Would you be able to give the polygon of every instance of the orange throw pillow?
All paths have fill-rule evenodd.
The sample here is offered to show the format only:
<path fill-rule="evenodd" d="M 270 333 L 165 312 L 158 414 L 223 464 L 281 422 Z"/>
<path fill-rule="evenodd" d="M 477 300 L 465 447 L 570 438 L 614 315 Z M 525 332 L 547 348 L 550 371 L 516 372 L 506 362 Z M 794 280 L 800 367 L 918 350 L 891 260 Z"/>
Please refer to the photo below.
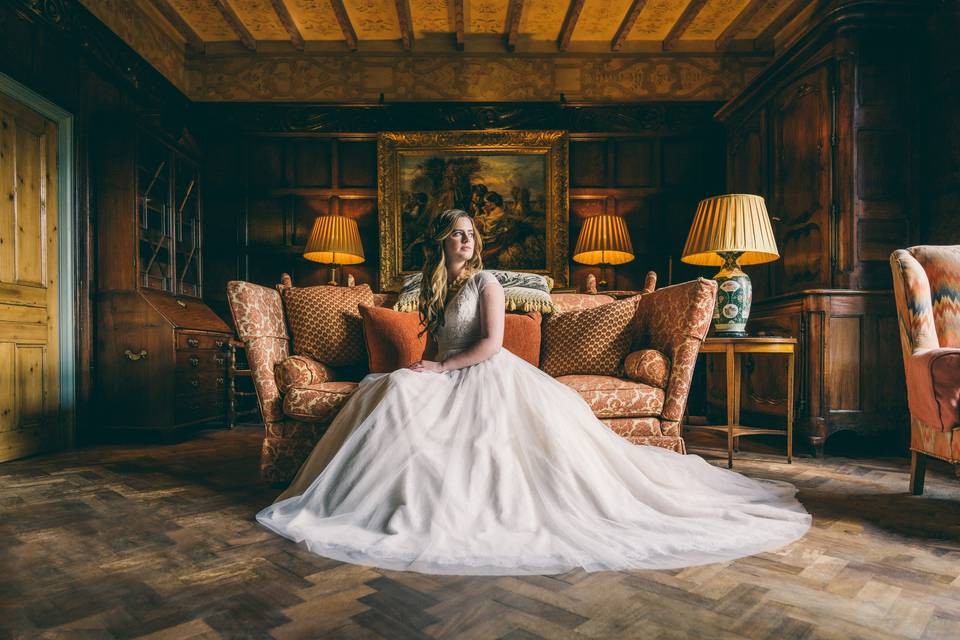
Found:
<path fill-rule="evenodd" d="M 388 373 L 407 366 L 421 359 L 426 347 L 426 333 L 419 337 L 417 335 L 421 328 L 418 312 L 401 312 L 388 308 L 364 305 L 360 305 L 359 309 L 363 322 L 363 329 L 368 356 L 369 369 L 370 373 Z"/>
<path fill-rule="evenodd" d="M 359 309 L 363 322 L 370 373 L 388 373 L 407 366 L 422 358 L 426 348 L 426 334 L 418 338 L 421 326 L 418 312 L 400 312 L 388 308 L 360 305 Z M 505 313 L 503 347 L 535 366 L 538 364 L 540 347 L 540 315 L 537 311 L 524 314 Z"/>
<path fill-rule="evenodd" d="M 633 339 L 635 331 L 634 317 L 636 313 L 639 296 L 632 297 L 608 303 L 588 309 L 553 314 L 545 320 L 543 327 L 541 367 L 545 372 L 554 377 L 573 374 L 617 376 L 623 374 L 623 363 Z"/>

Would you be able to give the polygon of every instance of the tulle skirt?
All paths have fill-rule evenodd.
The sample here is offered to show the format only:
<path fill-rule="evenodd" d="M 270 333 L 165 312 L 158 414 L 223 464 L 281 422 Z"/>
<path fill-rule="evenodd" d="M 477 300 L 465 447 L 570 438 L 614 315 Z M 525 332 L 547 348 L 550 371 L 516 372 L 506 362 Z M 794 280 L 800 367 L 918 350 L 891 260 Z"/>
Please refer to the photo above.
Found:
<path fill-rule="evenodd" d="M 733 559 L 781 547 L 803 536 L 812 520 L 795 497 L 795 486 L 780 481 L 756 480 L 710 464 L 698 456 L 630 443 L 601 424 L 578 393 L 504 349 L 477 365 L 446 373 L 418 373 L 407 369 L 366 376 L 321 439 L 289 489 L 256 516 L 259 523 L 325 557 L 359 565 L 432 574 L 483 575 L 559 574 L 581 566 L 585 571 L 676 568 Z"/>

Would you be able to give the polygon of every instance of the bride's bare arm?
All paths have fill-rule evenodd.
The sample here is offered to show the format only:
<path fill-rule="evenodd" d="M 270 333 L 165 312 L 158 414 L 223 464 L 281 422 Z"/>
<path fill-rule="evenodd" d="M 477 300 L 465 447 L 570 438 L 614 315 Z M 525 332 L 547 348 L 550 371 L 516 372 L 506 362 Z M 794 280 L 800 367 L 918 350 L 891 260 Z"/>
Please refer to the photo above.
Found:
<path fill-rule="evenodd" d="M 468 348 L 446 359 L 440 363 L 442 371 L 449 371 L 473 365 L 488 359 L 501 349 L 503 340 L 505 299 L 503 288 L 497 280 L 491 277 L 480 293 L 480 312 L 481 336 L 479 340 Z"/>

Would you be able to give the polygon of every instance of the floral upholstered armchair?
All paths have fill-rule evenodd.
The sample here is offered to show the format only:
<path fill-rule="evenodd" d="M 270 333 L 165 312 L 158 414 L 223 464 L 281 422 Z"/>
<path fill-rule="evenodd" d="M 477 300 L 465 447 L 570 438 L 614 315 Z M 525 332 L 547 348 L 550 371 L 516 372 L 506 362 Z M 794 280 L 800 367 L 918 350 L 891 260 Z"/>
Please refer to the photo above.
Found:
<path fill-rule="evenodd" d="M 911 492 L 916 495 L 923 494 L 925 455 L 956 464 L 960 463 L 960 245 L 950 246 L 921 245 L 895 251 L 890 257 L 902 347 L 911 423 Z"/>
<path fill-rule="evenodd" d="M 655 275 L 647 284 L 636 307 L 634 337 L 620 376 L 598 375 L 562 375 L 555 378 L 574 389 L 608 428 L 634 444 L 661 446 L 681 453 L 685 452 L 680 423 L 688 397 L 695 360 L 711 322 L 717 283 L 703 278 L 654 291 Z M 265 429 L 261 455 L 261 477 L 272 482 L 290 481 L 357 385 L 356 381 L 338 380 L 334 369 L 301 355 L 291 356 L 291 342 L 281 296 L 277 289 L 240 281 L 228 282 L 228 298 L 238 335 L 245 345 Z M 551 296 L 557 313 L 588 309 L 614 302 L 612 296 L 571 293 Z M 388 308 L 396 299 L 395 293 L 374 294 L 374 305 Z M 579 341 L 574 347 L 596 347 Z"/>

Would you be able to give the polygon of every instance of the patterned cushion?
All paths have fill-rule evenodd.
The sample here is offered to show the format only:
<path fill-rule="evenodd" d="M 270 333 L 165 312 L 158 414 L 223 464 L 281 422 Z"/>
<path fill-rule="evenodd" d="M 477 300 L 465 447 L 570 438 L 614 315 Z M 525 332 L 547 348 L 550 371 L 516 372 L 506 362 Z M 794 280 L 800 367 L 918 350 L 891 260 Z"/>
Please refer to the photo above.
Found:
<path fill-rule="evenodd" d="M 357 387 L 357 383 L 351 382 L 327 382 L 308 386 L 295 386 L 288 389 L 283 402 L 283 410 L 285 415 L 296 420 L 312 422 L 330 422 Z"/>
<path fill-rule="evenodd" d="M 633 339 L 635 327 L 634 317 L 639 299 L 639 295 L 589 309 L 553 314 L 543 322 L 542 334 L 541 368 L 553 377 L 574 374 L 590 374 L 616 376 L 622 373 L 623 361 Z"/>
<path fill-rule="evenodd" d="M 332 381 L 335 373 L 328 367 L 305 356 L 291 356 L 276 364 L 274 369 L 277 386 L 281 394 L 286 394 L 290 387 L 312 385 Z"/>
<path fill-rule="evenodd" d="M 303 287 L 285 287 L 281 289 L 287 319 L 293 338 L 293 352 L 331 366 L 352 366 L 365 365 L 366 361 L 361 317 L 358 308 L 359 304 L 374 305 L 373 293 L 368 285 L 364 284 L 353 287 L 325 286 Z"/>
<path fill-rule="evenodd" d="M 550 313 L 554 310 L 550 292 L 553 280 L 547 276 L 532 273 L 498 270 L 486 270 L 497 278 L 504 290 L 505 298 L 505 310 L 516 311 Z M 405 277 L 394 309 L 400 311 L 417 311 L 422 273 L 418 272 Z"/>
<path fill-rule="evenodd" d="M 645 384 L 608 376 L 582 375 L 559 376 L 557 380 L 572 388 L 583 398 L 598 418 L 659 416 L 663 408 L 665 391 Z"/>
<path fill-rule="evenodd" d="M 669 376 L 670 365 L 669 360 L 662 352 L 651 349 L 644 349 L 627 354 L 624 363 L 624 373 L 630 379 L 660 388 L 666 388 Z"/>

